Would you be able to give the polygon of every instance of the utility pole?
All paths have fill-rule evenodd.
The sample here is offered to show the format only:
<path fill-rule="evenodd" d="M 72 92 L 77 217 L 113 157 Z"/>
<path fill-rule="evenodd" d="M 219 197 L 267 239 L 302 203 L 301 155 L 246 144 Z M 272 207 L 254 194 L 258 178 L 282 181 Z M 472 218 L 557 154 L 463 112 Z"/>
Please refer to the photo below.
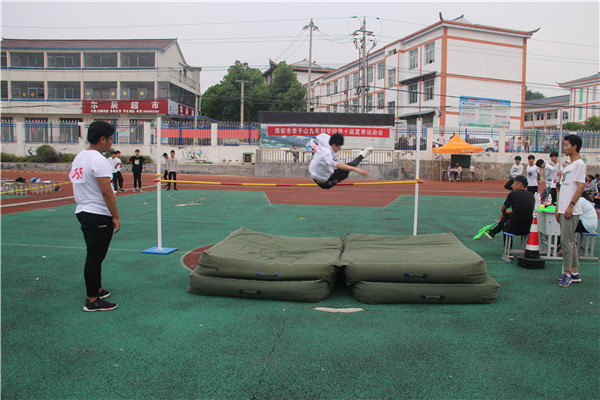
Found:
<path fill-rule="evenodd" d="M 361 100 L 361 112 L 365 113 L 366 104 L 367 84 L 367 56 L 368 52 L 366 48 L 367 46 L 367 36 L 372 37 L 374 32 L 366 30 L 366 17 L 363 17 L 363 20 L 361 29 L 355 31 L 353 35 L 356 36 L 360 33 L 362 33 L 362 39 L 354 38 L 354 43 L 359 51 L 361 62 L 362 77 L 361 82 L 360 88 Z M 370 51 L 377 44 L 373 41 Z"/>
<path fill-rule="evenodd" d="M 240 127 L 243 127 L 244 113 L 244 84 L 246 83 L 250 83 L 250 81 L 241 79 L 243 80 L 236 80 L 237 83 L 241 83 L 241 92 L 240 109 L 241 107 L 240 114 Z"/>
<path fill-rule="evenodd" d="M 314 25 L 312 17 L 308 26 L 307 24 L 303 29 L 310 29 L 309 54 L 308 76 L 307 95 L 307 112 L 310 112 L 311 100 L 312 100 L 311 89 L 311 83 L 312 61 L 312 45 L 313 31 L 318 29 L 318 27 Z"/>

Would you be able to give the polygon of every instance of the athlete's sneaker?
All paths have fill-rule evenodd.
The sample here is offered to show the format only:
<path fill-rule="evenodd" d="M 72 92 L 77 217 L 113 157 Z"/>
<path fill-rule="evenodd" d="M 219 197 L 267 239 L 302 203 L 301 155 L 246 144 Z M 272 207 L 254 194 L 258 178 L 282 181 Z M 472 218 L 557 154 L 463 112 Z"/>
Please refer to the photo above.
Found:
<path fill-rule="evenodd" d="M 98 296 L 100 299 L 104 299 L 110 296 L 110 292 L 108 290 L 102 289 L 103 290 L 99 292 Z"/>
<path fill-rule="evenodd" d="M 484 231 L 484 234 L 487 238 L 492 239 L 493 239 L 495 235 L 494 234 L 489 231 L 491 230 L 488 230 Z"/>
<path fill-rule="evenodd" d="M 373 147 L 368 147 L 359 153 L 363 158 L 367 158 L 373 151 L 374 150 Z"/>
<path fill-rule="evenodd" d="M 117 308 L 117 304 L 113 303 L 111 303 L 102 299 L 98 298 L 95 302 L 90 302 L 86 299 L 85 305 L 82 309 L 87 312 L 100 311 L 108 311 L 113 310 Z"/>
<path fill-rule="evenodd" d="M 142 188 L 139 188 L 139 192 L 142 192 L 143 191 Z"/>
<path fill-rule="evenodd" d="M 571 285 L 572 279 L 569 275 L 565 274 L 564 273 L 559 284 L 557 285 L 560 287 L 567 287 Z"/>
<path fill-rule="evenodd" d="M 580 274 L 571 274 L 571 282 L 574 283 L 580 283 L 582 282 L 582 278 L 581 278 Z M 563 277 L 563 275 L 559 275 L 557 278 L 557 280 L 561 281 Z"/>

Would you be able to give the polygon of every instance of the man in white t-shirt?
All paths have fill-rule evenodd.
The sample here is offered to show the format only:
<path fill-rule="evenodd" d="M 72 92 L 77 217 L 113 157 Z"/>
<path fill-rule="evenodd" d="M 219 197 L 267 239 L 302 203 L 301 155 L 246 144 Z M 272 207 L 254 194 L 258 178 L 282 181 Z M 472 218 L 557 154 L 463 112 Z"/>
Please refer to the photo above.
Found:
<path fill-rule="evenodd" d="M 578 201 L 583 193 L 585 185 L 586 170 L 586 166 L 579 154 L 582 145 L 582 141 L 580 137 L 576 135 L 569 135 L 564 138 L 564 154 L 570 158 L 570 162 L 568 166 L 564 168 L 561 176 L 556 217 L 560 225 L 561 237 L 561 246 L 563 257 L 563 275 L 559 284 L 560 287 L 567 287 L 573 282 L 581 282 L 581 278 L 578 271 L 579 262 L 578 251 L 575 241 L 575 233 L 579 220 L 578 216 L 582 214 L 582 209 Z"/>
<path fill-rule="evenodd" d="M 535 163 L 534 165 L 535 159 L 535 155 L 528 155 L 528 165 L 526 169 L 526 175 L 528 183 L 527 186 L 527 190 L 535 194 L 538 190 L 539 168 Z"/>
<path fill-rule="evenodd" d="M 514 164 L 511 166 L 509 179 L 506 183 L 504 187 L 506 189 L 510 191 L 512 191 L 512 184 L 514 180 L 517 176 L 523 175 L 523 166 L 521 163 L 521 157 L 519 156 L 515 156 L 514 159 Z"/>
<path fill-rule="evenodd" d="M 367 172 L 363 169 L 356 166 L 373 151 L 373 147 L 368 147 L 358 154 L 359 156 L 347 164 L 341 162 L 337 159 L 336 154 L 344 144 L 344 136 L 340 133 L 334 133 L 331 137 L 326 134 L 321 134 L 316 137 L 318 144 L 316 151 L 309 165 L 309 171 L 313 179 L 318 186 L 324 189 L 329 189 L 348 177 L 350 171 L 357 172 L 366 177 Z"/>
<path fill-rule="evenodd" d="M 122 192 L 123 180 L 121 172 L 121 166 L 120 151 L 111 151 L 111 155 L 108 159 L 111 164 L 113 168 L 112 174 L 113 178 L 112 180 L 114 192 Z"/>
<path fill-rule="evenodd" d="M 116 128 L 104 121 L 96 121 L 89 125 L 87 139 L 90 144 L 88 149 L 81 151 L 73 161 L 69 177 L 73 185 L 74 198 L 77 204 L 75 213 L 80 223 L 87 249 L 84 273 L 87 295 L 83 311 L 106 311 L 114 309 L 118 306 L 105 300 L 111 293 L 103 288 L 101 280 L 102 263 L 108 250 L 113 234 L 119 231 L 121 225 L 111 181 L 113 168 L 110 162 L 101 154 L 111 149 Z"/>
<path fill-rule="evenodd" d="M 550 162 L 546 163 L 545 172 L 546 187 L 548 195 L 552 196 L 552 204 L 556 204 L 557 200 L 557 190 L 556 190 L 558 179 L 558 172 L 561 171 L 561 167 L 558 161 L 558 153 L 555 151 L 553 151 L 549 154 Z"/>

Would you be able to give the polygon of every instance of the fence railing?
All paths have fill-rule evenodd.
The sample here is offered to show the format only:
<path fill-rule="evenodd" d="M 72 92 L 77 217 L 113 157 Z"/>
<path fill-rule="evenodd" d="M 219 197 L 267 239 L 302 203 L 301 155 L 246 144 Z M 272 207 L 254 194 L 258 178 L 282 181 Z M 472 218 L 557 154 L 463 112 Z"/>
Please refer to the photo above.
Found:
<path fill-rule="evenodd" d="M 314 152 L 303 149 L 294 150 L 286 148 L 261 148 L 257 150 L 256 157 L 256 162 L 273 162 L 288 163 L 292 162 L 305 163 L 309 163 L 312 159 Z M 379 151 L 375 150 L 370 154 L 368 158 L 362 161 L 361 165 L 371 164 L 376 165 L 397 164 L 398 158 L 396 152 L 392 150 L 386 151 Z M 347 163 L 359 156 L 360 150 L 340 150 L 337 154 L 337 158 L 342 162 Z"/>
<path fill-rule="evenodd" d="M 59 143 L 72 144 L 79 143 L 80 132 L 80 128 L 79 124 L 49 123 L 23 123 L 24 133 L 24 143 Z M 4 128 L 3 130 L 2 141 L 4 141 Z M 14 127 L 12 137 L 14 142 Z"/>

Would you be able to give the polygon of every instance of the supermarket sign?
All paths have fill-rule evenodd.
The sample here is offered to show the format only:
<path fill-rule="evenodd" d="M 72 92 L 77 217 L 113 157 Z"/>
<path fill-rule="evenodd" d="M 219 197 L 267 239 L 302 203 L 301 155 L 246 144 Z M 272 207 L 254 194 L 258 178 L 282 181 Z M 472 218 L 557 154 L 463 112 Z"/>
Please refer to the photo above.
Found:
<path fill-rule="evenodd" d="M 192 117 L 196 114 L 194 109 L 174 102 L 170 100 L 83 100 L 82 105 L 82 110 L 83 114 L 123 114 L 146 115 L 163 115 L 186 116 Z"/>
<path fill-rule="evenodd" d="M 337 132 L 342 134 L 347 137 L 364 137 L 385 138 L 389 138 L 390 134 L 390 128 L 376 127 L 350 127 L 346 126 L 342 127 L 322 126 L 299 126 L 287 125 L 283 126 L 269 125 L 267 129 L 268 136 L 294 136 L 298 135 L 303 136 L 315 136 L 321 134 L 326 134 L 331 135 Z"/>

